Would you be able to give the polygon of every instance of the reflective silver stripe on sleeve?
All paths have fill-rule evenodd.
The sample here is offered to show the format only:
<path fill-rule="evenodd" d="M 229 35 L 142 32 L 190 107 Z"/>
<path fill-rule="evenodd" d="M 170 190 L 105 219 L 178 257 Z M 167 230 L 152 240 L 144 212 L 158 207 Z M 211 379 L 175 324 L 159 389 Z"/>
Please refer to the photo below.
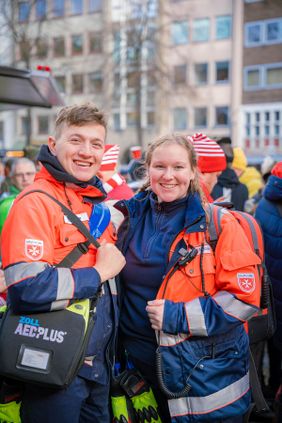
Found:
<path fill-rule="evenodd" d="M 171 417 L 174 417 L 188 415 L 194 415 L 211 413 L 211 412 L 222 408 L 228 405 L 233 403 L 244 395 L 249 389 L 249 373 L 248 373 L 237 381 L 230 385 L 214 393 L 204 397 L 185 397 L 177 399 L 168 400 L 168 403 Z"/>
<path fill-rule="evenodd" d="M 67 308 L 69 305 L 69 300 L 61 300 L 59 301 L 55 301 L 51 303 L 50 311 L 62 310 L 63 309 Z"/>
<path fill-rule="evenodd" d="M 239 300 L 233 295 L 226 291 L 220 291 L 212 297 L 220 307 L 228 314 L 240 320 L 245 321 L 251 318 L 258 310 L 256 307 L 245 303 Z"/>
<path fill-rule="evenodd" d="M 185 303 L 185 307 L 189 330 L 192 336 L 208 336 L 204 315 L 200 302 L 199 298 L 196 299 Z"/>
<path fill-rule="evenodd" d="M 117 295 L 117 287 L 116 283 L 115 278 L 112 278 L 108 280 L 109 285 L 110 289 L 112 295 Z"/>
<path fill-rule="evenodd" d="M 74 287 L 74 282 L 72 274 L 70 269 L 64 268 L 57 268 L 58 276 L 58 280 L 57 295 L 56 299 L 51 305 L 51 310 L 59 309 L 58 308 L 58 307 L 63 308 L 58 303 L 59 300 L 61 303 L 61 300 L 65 301 L 72 298 L 73 297 Z"/>
<path fill-rule="evenodd" d="M 176 335 L 170 335 L 161 331 L 159 333 L 159 337 L 157 334 L 157 340 L 159 341 L 159 345 L 162 346 L 173 346 L 182 342 L 186 341 L 188 338 L 189 337 L 188 334 L 180 333 Z"/>
<path fill-rule="evenodd" d="M 45 270 L 49 266 L 46 262 L 42 262 L 38 261 L 39 262 L 27 263 L 21 263 L 11 266 L 4 271 L 5 279 L 7 287 L 15 283 L 25 279 L 34 277 L 38 274 Z"/>

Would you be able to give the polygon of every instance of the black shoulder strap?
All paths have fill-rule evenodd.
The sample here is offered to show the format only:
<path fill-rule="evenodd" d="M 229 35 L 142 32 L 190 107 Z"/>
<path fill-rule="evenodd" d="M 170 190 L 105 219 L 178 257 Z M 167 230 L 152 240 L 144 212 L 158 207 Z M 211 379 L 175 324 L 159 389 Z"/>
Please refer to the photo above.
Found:
<path fill-rule="evenodd" d="M 264 397 L 261 387 L 261 383 L 260 383 L 256 367 L 252 353 L 249 347 L 249 365 L 250 385 L 251 387 L 253 400 L 255 404 L 256 408 L 256 412 L 258 412 L 269 411 L 269 407 Z"/>
<path fill-rule="evenodd" d="M 99 242 L 93 237 L 87 228 L 75 214 L 68 208 L 62 203 L 50 194 L 42 190 L 32 190 L 25 193 L 21 198 L 28 195 L 32 193 L 38 192 L 46 195 L 47 196 L 60 206 L 63 212 L 67 217 L 73 225 L 75 225 L 78 229 L 87 239 L 85 242 L 77 244 L 77 245 L 61 262 L 56 265 L 56 267 L 66 267 L 70 268 L 80 257 L 83 254 L 87 253 L 90 242 L 97 248 L 101 247 L 100 246 Z"/>

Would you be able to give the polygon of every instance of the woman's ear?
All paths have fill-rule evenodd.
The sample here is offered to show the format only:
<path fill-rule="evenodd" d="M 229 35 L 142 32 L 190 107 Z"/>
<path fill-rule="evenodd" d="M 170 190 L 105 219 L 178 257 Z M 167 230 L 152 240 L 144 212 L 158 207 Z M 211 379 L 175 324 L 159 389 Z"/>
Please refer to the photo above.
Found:
<path fill-rule="evenodd" d="M 50 136 L 49 135 L 48 142 L 48 146 L 52 155 L 56 156 L 56 139 L 54 137 Z"/>

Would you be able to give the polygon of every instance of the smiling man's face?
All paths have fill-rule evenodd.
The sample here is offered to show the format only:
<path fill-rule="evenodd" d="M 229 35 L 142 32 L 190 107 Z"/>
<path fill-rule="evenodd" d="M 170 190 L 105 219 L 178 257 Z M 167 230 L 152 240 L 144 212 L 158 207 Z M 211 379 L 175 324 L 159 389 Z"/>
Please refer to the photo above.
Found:
<path fill-rule="evenodd" d="M 101 125 L 92 123 L 81 126 L 70 126 L 64 125 L 58 138 L 50 137 L 49 136 L 48 145 L 51 152 L 56 157 L 67 173 L 73 176 L 80 181 L 84 182 L 89 181 L 92 177 L 96 175 L 101 163 L 104 151 L 104 146 L 106 133 L 105 128 Z"/>

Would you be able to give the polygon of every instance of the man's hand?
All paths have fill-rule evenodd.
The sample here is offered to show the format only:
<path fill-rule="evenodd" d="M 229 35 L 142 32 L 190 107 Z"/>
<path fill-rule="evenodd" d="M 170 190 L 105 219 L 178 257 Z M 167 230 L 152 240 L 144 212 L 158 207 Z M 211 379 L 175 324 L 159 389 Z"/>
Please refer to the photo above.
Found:
<path fill-rule="evenodd" d="M 4 272 L 1 268 L 0 270 L 0 293 L 2 293 L 6 291 L 7 289 L 5 281 Z"/>
<path fill-rule="evenodd" d="M 111 278 L 115 276 L 121 271 L 124 266 L 126 262 L 124 257 L 114 244 L 108 243 L 104 240 L 103 240 L 100 247 L 97 251 L 96 261 L 95 268 L 99 274 L 101 278 L 101 282 L 104 282 Z"/>
<path fill-rule="evenodd" d="M 147 312 L 151 323 L 152 328 L 155 330 L 161 330 L 162 328 L 165 300 L 163 299 L 157 299 L 159 300 L 148 301 L 146 309 Z"/>

